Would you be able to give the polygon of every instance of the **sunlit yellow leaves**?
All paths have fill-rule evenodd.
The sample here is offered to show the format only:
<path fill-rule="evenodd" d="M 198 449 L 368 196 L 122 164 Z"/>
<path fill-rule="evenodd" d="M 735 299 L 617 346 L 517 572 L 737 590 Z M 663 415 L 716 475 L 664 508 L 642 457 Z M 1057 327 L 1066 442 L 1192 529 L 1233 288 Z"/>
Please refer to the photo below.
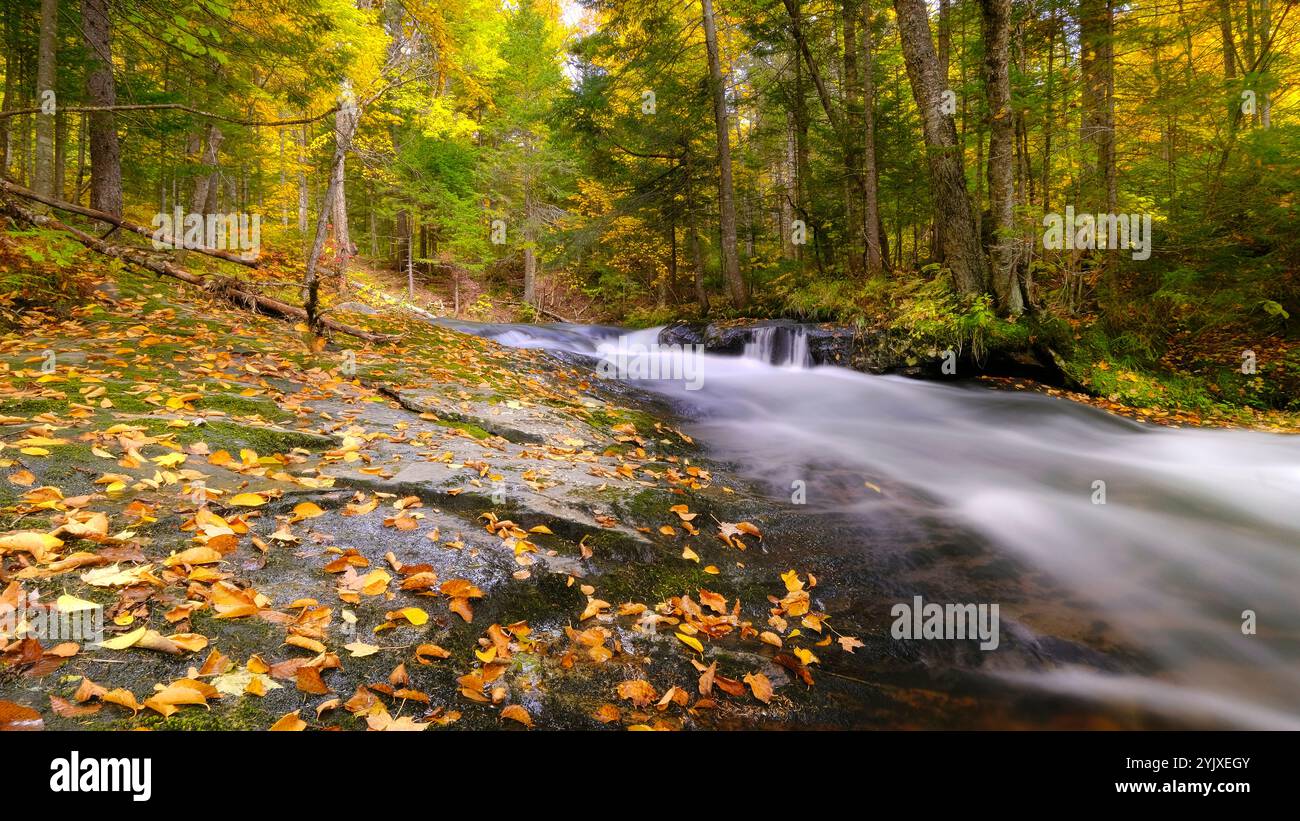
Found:
<path fill-rule="evenodd" d="M 225 581 L 217 581 L 212 585 L 209 595 L 209 601 L 217 615 L 219 619 L 240 618 L 255 615 L 261 608 L 257 595 L 255 591 L 241 589 Z"/>
<path fill-rule="evenodd" d="M 806 666 L 820 662 L 817 656 L 811 651 L 804 648 L 794 647 L 793 652 L 800 662 Z"/>
<path fill-rule="evenodd" d="M 121 587 L 146 582 L 162 586 L 162 582 L 150 573 L 153 565 L 143 565 L 122 570 L 117 563 L 110 566 L 97 568 L 81 575 L 81 579 L 88 584 L 99 587 Z"/>
<path fill-rule="evenodd" d="M 270 731 L 285 732 L 296 732 L 306 730 L 307 724 L 300 718 L 298 709 L 286 714 L 274 723 L 269 729 Z"/>
<path fill-rule="evenodd" d="M 317 654 L 324 653 L 326 649 L 324 643 L 306 636 L 298 635 L 289 635 L 285 641 L 285 645 L 295 646 Z"/>
<path fill-rule="evenodd" d="M 686 504 L 680 504 L 669 507 L 670 512 L 676 513 L 681 521 L 686 522 L 691 522 L 699 515 L 691 512 Z"/>
<path fill-rule="evenodd" d="M 610 608 L 610 603 L 597 598 L 593 598 L 589 596 L 587 604 L 579 619 L 580 621 L 588 619 L 597 615 Z"/>
<path fill-rule="evenodd" d="M 164 562 L 164 566 L 213 564 L 221 561 L 222 555 L 219 551 L 207 546 L 191 548 L 169 556 Z"/>
<path fill-rule="evenodd" d="M 267 498 L 263 495 L 259 493 L 240 493 L 231 498 L 227 503 L 232 506 L 255 507 L 259 507 L 267 504 Z"/>
<path fill-rule="evenodd" d="M 63 545 L 63 541 L 53 535 L 29 531 L 25 531 L 6 535 L 0 537 L 0 554 L 15 552 L 28 552 L 36 561 L 43 561 L 49 552 L 53 551 Z"/>
<path fill-rule="evenodd" d="M 186 458 L 185 454 L 178 452 L 173 452 L 155 457 L 151 460 L 161 467 L 167 468 L 176 467 L 185 462 Z"/>
<path fill-rule="evenodd" d="M 700 653 L 703 654 L 703 647 L 700 641 L 691 636 L 679 632 L 674 634 L 678 640 Z"/>
<path fill-rule="evenodd" d="M 381 648 L 377 646 L 364 643 L 365 642 L 353 642 L 344 646 L 349 652 L 352 657 L 357 658 L 369 656 L 379 652 Z"/>
<path fill-rule="evenodd" d="M 427 623 L 429 617 L 425 611 L 417 607 L 407 607 L 397 610 L 386 613 L 386 618 L 390 620 L 404 620 L 415 626 L 419 626 Z"/>
<path fill-rule="evenodd" d="M 359 516 L 367 514 L 373 511 L 378 507 L 379 501 L 378 497 L 373 497 L 367 501 L 348 503 L 340 514 L 344 516 Z"/>
<path fill-rule="evenodd" d="M 298 504 L 293 508 L 291 521 L 296 522 L 318 517 L 324 514 L 324 510 L 312 502 L 303 502 Z"/>
<path fill-rule="evenodd" d="M 178 711 L 179 706 L 188 705 L 196 705 L 207 706 L 208 698 L 220 698 L 221 694 L 209 684 L 188 678 L 178 680 L 160 689 L 143 703 L 144 707 L 151 709 L 166 717 L 172 715 Z"/>
<path fill-rule="evenodd" d="M 425 731 L 431 724 L 418 722 L 408 716 L 392 717 L 386 710 L 381 712 L 367 716 L 366 721 L 369 729 L 373 731 Z"/>

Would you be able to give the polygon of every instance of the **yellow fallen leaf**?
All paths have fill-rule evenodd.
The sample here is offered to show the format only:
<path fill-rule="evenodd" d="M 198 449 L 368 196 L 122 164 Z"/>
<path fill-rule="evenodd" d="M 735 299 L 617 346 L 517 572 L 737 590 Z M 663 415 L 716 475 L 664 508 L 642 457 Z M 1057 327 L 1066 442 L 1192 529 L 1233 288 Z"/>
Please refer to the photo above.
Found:
<path fill-rule="evenodd" d="M 296 710 L 281 717 L 275 724 L 270 727 L 270 731 L 302 731 L 306 729 L 307 725 L 299 716 L 299 712 Z"/>
<path fill-rule="evenodd" d="M 300 521 L 317 517 L 323 515 L 325 511 L 315 504 L 311 502 L 303 502 L 293 507 L 293 515 L 291 521 Z"/>
<path fill-rule="evenodd" d="M 118 650 L 123 650 L 132 646 L 144 637 L 148 629 L 147 627 L 141 627 L 135 630 L 117 637 L 100 642 L 100 646 L 105 649 Z"/>
<path fill-rule="evenodd" d="M 8 552 L 26 552 L 31 554 L 37 561 L 41 561 L 49 551 L 63 545 L 63 541 L 53 535 L 29 531 L 24 531 L 0 537 L 0 554 Z"/>
<path fill-rule="evenodd" d="M 678 639 L 688 646 L 700 653 L 703 654 L 703 646 L 697 639 L 679 632 L 675 633 L 675 634 Z"/>
<path fill-rule="evenodd" d="M 258 493 L 241 493 L 231 498 L 228 502 L 229 505 L 234 506 L 256 507 L 265 505 L 267 501 L 266 497 Z"/>

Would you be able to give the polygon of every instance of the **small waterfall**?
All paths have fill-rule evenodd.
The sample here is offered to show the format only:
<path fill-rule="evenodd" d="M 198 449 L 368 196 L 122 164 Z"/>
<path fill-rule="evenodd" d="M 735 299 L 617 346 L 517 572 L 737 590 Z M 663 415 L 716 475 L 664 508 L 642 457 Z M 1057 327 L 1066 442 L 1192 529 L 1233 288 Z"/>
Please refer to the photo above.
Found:
<path fill-rule="evenodd" d="M 743 358 L 753 359 L 777 366 L 808 368 L 814 364 L 812 358 L 805 329 L 800 326 L 790 327 L 774 325 L 754 328 L 750 332 L 742 353 Z"/>

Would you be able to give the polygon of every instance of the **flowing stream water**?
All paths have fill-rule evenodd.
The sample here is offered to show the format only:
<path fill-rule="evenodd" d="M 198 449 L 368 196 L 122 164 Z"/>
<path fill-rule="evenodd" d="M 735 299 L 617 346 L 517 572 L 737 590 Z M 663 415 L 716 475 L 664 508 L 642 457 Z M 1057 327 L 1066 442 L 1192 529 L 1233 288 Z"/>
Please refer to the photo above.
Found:
<path fill-rule="evenodd" d="M 1013 666 L 998 674 L 1014 685 L 1171 716 L 1189 725 L 1300 729 L 1300 437 L 1234 430 L 1174 429 L 1140 424 L 1091 407 L 1036 393 L 993 390 L 980 385 L 869 375 L 832 366 L 812 366 L 802 334 L 763 329 L 738 356 L 699 355 L 699 389 L 689 390 L 685 379 L 638 380 L 637 386 L 671 400 L 685 421 L 683 428 L 776 497 L 788 498 L 798 482 L 806 487 L 806 508 L 898 530 L 898 542 L 926 536 L 895 523 L 944 521 L 1014 565 L 1022 575 L 1048 578 L 1057 594 L 1032 594 L 1018 607 L 1061 635 L 1093 635 L 1092 647 L 1127 647 L 1113 665 L 1081 664 L 1053 658 L 1033 669 Z M 445 324 L 513 346 L 539 348 L 624 360 L 629 349 L 656 342 L 659 329 L 629 331 L 599 326 Z M 958 564 L 944 583 L 954 602 L 997 602 L 995 584 Z M 885 562 L 879 547 L 849 545 L 865 562 Z M 1254 611 L 1256 632 L 1243 631 L 1244 611 Z M 651 354 L 670 361 L 693 354 L 673 350 Z M 1099 614 L 1111 639 L 1096 639 Z"/>

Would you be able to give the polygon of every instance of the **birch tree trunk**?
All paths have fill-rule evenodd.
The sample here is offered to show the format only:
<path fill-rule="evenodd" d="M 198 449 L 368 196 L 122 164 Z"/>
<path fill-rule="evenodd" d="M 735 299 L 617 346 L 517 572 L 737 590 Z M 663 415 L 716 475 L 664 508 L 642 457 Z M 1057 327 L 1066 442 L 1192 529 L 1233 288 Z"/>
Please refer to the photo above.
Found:
<path fill-rule="evenodd" d="M 37 103 L 43 105 L 45 93 L 55 91 L 56 77 L 56 38 L 58 26 L 57 13 L 57 0 L 41 0 L 37 76 Z M 56 112 L 42 112 L 36 115 L 36 149 L 33 190 L 45 196 L 54 196 L 54 137 Z"/>
<path fill-rule="evenodd" d="M 350 149 L 358 117 L 355 105 L 349 106 L 345 104 L 339 108 L 349 114 L 342 120 L 342 127 L 336 130 L 336 143 L 328 183 L 318 216 L 313 243 L 308 258 L 302 291 L 302 297 L 309 326 L 315 331 L 319 330 L 319 285 L 318 264 L 328 231 L 328 225 L 336 191 L 337 182 L 341 178 L 337 172 L 342 167 L 346 153 Z"/>

